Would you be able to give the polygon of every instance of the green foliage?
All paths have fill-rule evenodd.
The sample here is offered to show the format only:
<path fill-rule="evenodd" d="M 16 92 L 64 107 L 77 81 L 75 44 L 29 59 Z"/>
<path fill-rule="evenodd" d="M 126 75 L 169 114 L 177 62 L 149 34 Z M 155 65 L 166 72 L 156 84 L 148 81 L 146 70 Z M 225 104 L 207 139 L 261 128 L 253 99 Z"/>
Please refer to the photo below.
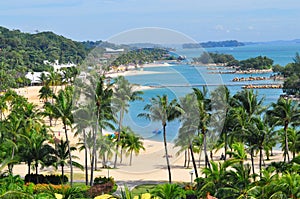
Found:
<path fill-rule="evenodd" d="M 35 34 L 22 33 L 18 30 L 10 30 L 0 26 L 0 91 L 10 88 L 14 88 L 27 85 L 31 82 L 25 77 L 26 72 L 34 71 L 38 72 L 45 71 L 52 71 L 53 67 L 44 63 L 44 59 L 53 62 L 58 59 L 60 63 L 66 63 L 71 62 L 79 65 L 85 58 L 90 50 L 87 49 L 82 43 L 70 40 L 62 36 L 57 35 L 51 32 L 43 32 Z"/>
<path fill-rule="evenodd" d="M 158 185 L 150 192 L 151 194 L 152 195 L 162 199 L 176 199 L 184 197 L 184 191 L 182 187 L 181 187 L 177 184 L 171 184 L 167 183 L 169 184 L 164 184 Z"/>
<path fill-rule="evenodd" d="M 226 54 L 213 53 L 209 52 L 210 53 L 204 52 L 203 52 L 200 57 L 196 58 L 193 58 L 193 61 L 199 63 L 207 64 L 212 63 L 219 64 L 234 65 L 234 63 L 238 63 L 238 62 L 232 55 Z"/>
<path fill-rule="evenodd" d="M 270 69 L 272 66 L 274 61 L 272 59 L 268 58 L 265 56 L 258 56 L 258 57 L 246 59 L 247 60 L 242 60 L 239 65 L 241 70 L 254 69 L 259 69 L 257 70 L 266 69 Z"/>
<path fill-rule="evenodd" d="M 288 64 L 283 68 L 281 73 L 282 73 L 284 77 L 286 77 L 285 82 L 284 80 L 283 91 L 285 92 L 289 95 L 299 95 L 300 93 L 300 56 L 298 52 L 297 52 L 294 59 L 294 62 Z"/>
<path fill-rule="evenodd" d="M 94 180 L 94 184 L 93 182 L 94 185 L 99 184 L 104 184 L 108 182 L 113 182 L 111 183 L 115 184 L 114 179 L 112 177 L 106 178 L 108 177 L 103 177 L 99 176 L 101 177 L 96 177 Z"/>
<path fill-rule="evenodd" d="M 144 49 L 139 49 L 130 51 L 125 53 L 121 55 L 114 61 L 113 61 L 111 65 L 114 66 L 126 65 L 131 64 L 137 64 L 152 63 L 153 61 L 160 60 L 166 60 L 175 59 L 169 55 L 167 50 L 163 49 L 153 48 L 142 48 Z"/>

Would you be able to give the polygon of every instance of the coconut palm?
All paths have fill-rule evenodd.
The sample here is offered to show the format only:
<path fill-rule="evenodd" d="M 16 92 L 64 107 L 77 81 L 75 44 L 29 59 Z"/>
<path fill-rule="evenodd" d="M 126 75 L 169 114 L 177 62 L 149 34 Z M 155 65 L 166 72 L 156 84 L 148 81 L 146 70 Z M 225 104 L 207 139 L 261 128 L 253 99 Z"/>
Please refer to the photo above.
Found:
<path fill-rule="evenodd" d="M 293 160 L 296 156 L 296 153 L 299 152 L 300 146 L 300 135 L 298 131 L 294 128 L 291 127 L 287 129 L 288 135 L 288 146 L 289 150 L 292 154 L 292 155 Z M 284 132 L 280 132 L 281 138 L 281 146 L 283 150 L 286 148 L 285 145 L 285 134 Z"/>
<path fill-rule="evenodd" d="M 291 125 L 295 126 L 299 124 L 300 112 L 299 104 L 297 102 L 293 101 L 290 99 L 279 98 L 277 102 L 278 103 L 272 103 L 272 109 L 267 111 L 267 114 L 269 118 L 269 120 L 272 125 L 279 126 L 283 126 L 285 140 L 284 161 L 290 161 L 289 154 L 288 133 L 288 129 L 290 125 Z"/>
<path fill-rule="evenodd" d="M 59 167 L 60 165 L 62 174 L 61 172 L 62 178 L 64 175 L 64 168 L 65 166 L 70 164 L 71 163 L 67 160 L 69 159 L 68 144 L 67 142 L 61 139 L 61 140 L 55 143 L 55 149 L 54 154 L 57 159 L 57 160 L 54 165 L 57 169 L 58 165 Z M 73 165 L 78 168 L 83 169 L 83 166 L 80 164 L 74 161 L 73 160 L 72 165 Z M 72 146 L 70 147 L 70 151 L 76 151 L 77 149 L 76 147 Z M 78 159 L 78 157 L 73 155 L 72 158 L 73 159 Z"/>
<path fill-rule="evenodd" d="M 144 145 L 143 147 L 143 142 L 142 142 L 140 137 L 134 134 L 134 133 L 130 128 L 126 128 L 126 132 L 125 143 L 127 152 L 130 156 L 130 161 L 129 165 L 131 166 L 132 164 L 132 160 L 133 152 L 137 155 L 139 154 L 141 150 L 145 150 Z"/>
<path fill-rule="evenodd" d="M 153 121 L 160 121 L 162 125 L 163 129 L 163 135 L 165 152 L 165 156 L 167 164 L 169 179 L 169 183 L 171 183 L 172 182 L 171 177 L 171 170 L 169 160 L 169 156 L 167 146 L 166 129 L 167 123 L 172 121 L 179 117 L 183 111 L 182 110 L 178 104 L 176 99 L 173 99 L 173 100 L 169 102 L 168 97 L 167 95 L 159 96 L 159 95 L 155 98 L 151 98 L 150 103 L 150 104 L 145 105 L 144 110 L 148 112 L 138 114 L 138 117 L 144 117 Z"/>
<path fill-rule="evenodd" d="M 96 127 L 93 131 L 93 150 L 91 164 L 91 179 L 90 183 L 92 184 L 93 174 L 94 165 L 96 157 L 96 153 L 97 135 L 103 136 L 102 135 L 102 130 L 108 127 L 112 129 L 114 129 L 114 127 L 110 121 L 115 121 L 115 120 L 111 104 L 112 97 L 113 93 L 112 86 L 111 84 L 105 84 L 105 77 L 101 76 L 95 83 L 96 86 L 93 91 L 92 94 L 90 94 L 92 98 L 88 98 L 94 100 L 96 107 L 96 123 L 95 127 Z M 91 84 L 93 80 L 91 77 Z"/>
<path fill-rule="evenodd" d="M 115 79 L 114 90 L 113 103 L 116 110 L 119 110 L 119 117 L 118 126 L 119 132 L 117 142 L 120 142 L 121 135 L 122 129 L 122 125 L 125 112 L 127 112 L 129 107 L 129 102 L 132 102 L 137 100 L 141 100 L 143 99 L 140 95 L 144 93 L 141 91 L 137 91 L 134 89 L 134 85 L 130 84 L 128 80 L 123 76 L 119 76 Z M 118 154 L 116 153 L 115 155 L 114 168 L 116 168 L 117 164 L 117 158 Z M 117 144 L 116 147 L 116 151 L 117 153 L 119 148 L 119 144 Z"/>
<path fill-rule="evenodd" d="M 209 161 L 207 153 L 207 139 L 208 125 L 210 118 L 210 114 L 209 112 L 211 108 L 210 100 L 207 97 L 206 99 L 207 90 L 206 92 L 206 87 L 203 87 L 203 91 L 197 88 L 193 88 L 194 93 L 196 96 L 197 109 L 199 121 L 198 125 L 198 130 L 203 136 L 203 146 L 205 158 L 205 167 L 210 166 L 209 163 Z"/>
<path fill-rule="evenodd" d="M 52 71 L 51 72 L 47 74 L 47 85 L 51 86 L 52 88 L 52 93 L 55 94 L 56 94 L 56 90 L 57 86 L 61 83 L 61 76 L 58 72 Z"/>
<path fill-rule="evenodd" d="M 177 184 L 160 184 L 162 185 L 158 185 L 150 192 L 153 196 L 164 199 L 173 199 L 182 198 L 184 195 L 183 189 Z"/>
<path fill-rule="evenodd" d="M 66 141 L 67 143 L 69 156 L 70 164 L 70 180 L 71 186 L 73 183 L 73 173 L 72 158 L 70 144 L 69 145 L 68 127 L 72 127 L 74 120 L 72 112 L 73 106 L 72 108 L 73 102 L 73 88 L 71 87 L 67 87 L 63 90 L 60 90 L 57 96 L 55 95 L 54 94 L 55 101 L 54 105 L 48 102 L 46 103 L 46 107 L 50 107 L 49 108 L 53 113 L 54 118 L 59 119 L 62 121 L 63 126 L 65 134 Z"/>
<path fill-rule="evenodd" d="M 47 102 L 50 97 L 53 97 L 53 93 L 49 85 L 44 85 L 39 91 L 39 98 L 41 101 L 42 99 L 44 103 Z"/>
<path fill-rule="evenodd" d="M 5 110 L 6 112 L 8 108 L 6 100 L 4 95 L 0 95 L 0 120 L 3 120 L 5 117 Z"/>
<path fill-rule="evenodd" d="M 233 116 L 233 112 L 232 107 L 234 103 L 234 99 L 230 94 L 228 87 L 224 86 L 220 86 L 214 90 L 211 94 L 212 104 L 212 109 L 214 112 L 211 123 L 214 130 L 220 132 L 220 139 L 218 140 L 219 144 L 224 146 L 224 160 L 226 160 L 228 147 L 230 145 L 229 140 L 230 142 L 232 135 L 233 130 L 234 132 L 235 121 Z"/>
<path fill-rule="evenodd" d="M 181 98 L 180 99 L 180 106 L 183 111 L 183 113 L 180 118 L 182 124 L 179 130 L 179 134 L 177 139 L 176 140 L 177 146 L 179 143 L 184 144 L 185 144 L 190 151 L 191 156 L 196 178 L 198 178 L 198 174 L 193 148 L 193 141 L 196 135 L 198 127 L 199 121 L 197 105 L 196 96 L 192 93 L 193 94 L 188 94 Z"/>
<path fill-rule="evenodd" d="M 34 131 L 32 131 L 32 133 L 29 138 L 30 138 L 30 144 L 29 142 L 30 147 L 29 148 L 28 155 L 33 158 L 34 162 L 36 175 L 38 174 L 38 168 L 39 164 L 45 165 L 48 166 L 55 161 L 55 159 L 52 154 L 54 153 L 54 151 L 53 147 L 46 143 L 48 142 L 47 138 L 43 135 Z"/>

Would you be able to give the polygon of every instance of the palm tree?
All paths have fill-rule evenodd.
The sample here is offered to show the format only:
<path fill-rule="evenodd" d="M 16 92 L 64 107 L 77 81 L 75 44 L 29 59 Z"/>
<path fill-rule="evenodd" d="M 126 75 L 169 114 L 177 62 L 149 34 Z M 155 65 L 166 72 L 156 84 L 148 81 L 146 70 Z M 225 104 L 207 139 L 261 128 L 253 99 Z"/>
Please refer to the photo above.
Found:
<path fill-rule="evenodd" d="M 130 162 L 129 164 L 131 167 L 132 163 L 132 159 L 133 153 L 134 151 L 135 155 L 138 155 L 141 150 L 145 150 L 144 145 L 143 147 L 143 142 L 142 142 L 140 137 L 134 134 L 134 133 L 131 129 L 127 128 L 126 135 L 125 139 L 126 147 L 128 154 L 130 154 Z"/>
<path fill-rule="evenodd" d="M 141 91 L 135 91 L 134 89 L 134 85 L 130 84 L 128 80 L 126 80 L 124 76 L 119 76 L 115 79 L 114 90 L 114 94 L 113 99 L 114 105 L 117 110 L 119 110 L 119 122 L 118 120 L 119 132 L 117 142 L 120 142 L 121 135 L 122 129 L 122 125 L 125 112 L 127 112 L 129 107 L 129 102 L 132 102 L 136 100 L 142 100 L 143 98 L 139 96 L 144 93 Z M 114 164 L 114 168 L 116 168 L 117 164 L 117 154 L 119 146 L 117 143 L 116 147 L 116 151 Z"/>
<path fill-rule="evenodd" d="M 112 86 L 111 84 L 106 84 L 105 86 L 105 77 L 103 76 L 102 75 L 96 83 L 96 87 L 92 93 L 93 97 L 89 99 L 95 99 L 96 111 L 96 129 L 93 130 L 93 139 L 94 141 L 93 146 L 93 150 L 91 164 L 91 183 L 90 181 L 91 185 L 93 181 L 93 174 L 94 164 L 96 156 L 96 150 L 97 134 L 99 133 L 100 136 L 102 136 L 102 129 L 109 127 L 109 128 L 114 129 L 114 126 L 109 122 L 115 120 L 111 104 L 111 101 L 113 93 Z M 98 133 L 98 129 L 100 130 Z"/>
<path fill-rule="evenodd" d="M 265 145 L 266 139 L 268 132 L 272 131 L 272 130 L 268 125 L 266 121 L 267 120 L 263 120 L 259 117 L 254 119 L 253 118 L 253 123 L 250 124 L 249 131 L 247 137 L 248 137 L 247 140 L 251 142 L 250 147 L 259 150 L 259 162 L 260 178 L 262 178 L 262 168 L 263 150 Z"/>
<path fill-rule="evenodd" d="M 272 125 L 279 126 L 283 126 L 283 128 L 285 135 L 285 144 L 284 157 L 284 161 L 290 161 L 289 155 L 288 134 L 288 129 L 290 125 L 294 125 L 295 126 L 299 124 L 300 112 L 299 105 L 297 102 L 293 101 L 290 99 L 279 98 L 277 102 L 278 103 L 272 103 L 272 109 L 267 111 L 267 114 L 269 118 L 269 120 Z"/>
<path fill-rule="evenodd" d="M 46 107 L 48 107 L 52 110 L 54 118 L 59 119 L 61 119 L 65 133 L 66 140 L 68 148 L 69 157 L 70 163 L 70 172 L 71 170 L 70 177 L 70 182 L 72 187 L 73 181 L 73 173 L 72 158 L 71 151 L 68 134 L 68 126 L 72 128 L 72 123 L 73 125 L 74 120 L 72 112 L 73 106 L 73 88 L 71 87 L 66 87 L 65 90 L 60 90 L 57 96 L 55 95 L 54 94 L 55 101 L 54 105 L 48 102 L 46 103 Z"/>
<path fill-rule="evenodd" d="M 52 93 L 56 95 L 56 88 L 61 82 L 61 76 L 58 72 L 52 71 L 48 74 L 47 75 L 47 84 L 52 87 Z"/>
<path fill-rule="evenodd" d="M 300 146 L 300 135 L 298 131 L 294 128 L 289 127 L 287 131 L 288 133 L 288 143 L 289 151 L 292 153 L 293 159 L 296 157 L 296 153 L 299 152 Z M 284 131 L 281 137 L 283 138 L 281 142 L 281 146 L 284 151 L 285 147 L 285 134 Z"/>
<path fill-rule="evenodd" d="M 239 92 L 233 96 L 236 100 L 234 103 L 234 115 L 236 119 L 236 125 L 234 129 L 235 133 L 236 133 L 240 136 L 235 136 L 240 138 L 240 140 L 238 140 L 248 144 L 250 148 L 250 152 L 252 165 L 252 169 L 253 175 L 255 174 L 254 167 L 254 154 L 255 148 L 253 147 L 252 146 L 255 141 L 254 139 L 253 141 L 253 136 L 249 135 L 250 129 L 252 128 L 251 125 L 255 119 L 255 118 L 260 117 L 261 113 L 267 108 L 262 105 L 264 98 L 258 99 L 258 93 L 254 93 L 254 91 L 252 90 L 244 90 Z"/>
<path fill-rule="evenodd" d="M 194 94 L 196 95 L 197 107 L 198 117 L 199 119 L 198 130 L 203 136 L 203 143 L 205 159 L 205 167 L 210 166 L 209 163 L 209 161 L 207 153 L 207 137 L 206 137 L 208 129 L 208 123 L 210 119 L 210 115 L 208 111 L 212 108 L 211 107 L 210 101 L 206 96 L 207 90 L 206 92 L 206 87 L 203 87 L 203 91 L 197 88 L 193 88 Z"/>
<path fill-rule="evenodd" d="M 220 132 L 220 137 L 219 142 L 223 144 L 224 146 L 224 160 L 226 160 L 227 156 L 227 152 L 229 144 L 230 135 L 232 134 L 235 124 L 233 114 L 232 107 L 234 103 L 234 99 L 233 98 L 230 94 L 228 87 L 224 86 L 220 86 L 214 90 L 211 94 L 212 104 L 212 109 L 216 112 L 212 115 L 214 116 L 212 121 L 214 129 L 219 132 Z"/>
<path fill-rule="evenodd" d="M 168 96 L 167 95 L 159 96 L 159 95 L 155 98 L 151 98 L 150 103 L 151 104 L 147 104 L 144 108 L 144 110 L 148 112 L 144 113 L 140 113 L 137 117 L 144 117 L 153 121 L 160 121 L 162 125 L 163 129 L 163 134 L 165 153 L 169 177 L 169 183 L 172 183 L 171 176 L 171 171 L 170 167 L 168 151 L 167 146 L 166 130 L 167 122 L 170 122 L 174 120 L 180 116 L 182 112 L 182 110 L 178 104 L 176 99 L 173 99 L 173 100 L 169 102 L 168 100 Z"/>
<path fill-rule="evenodd" d="M 40 95 L 39 93 L 39 99 L 43 100 L 45 104 L 46 101 L 47 102 L 50 97 L 53 97 L 53 93 L 52 90 L 51 90 L 49 85 L 44 85 L 39 91 Z"/>
<path fill-rule="evenodd" d="M 62 174 L 61 172 L 62 178 L 64 175 L 64 166 L 69 165 L 70 162 L 66 160 L 70 159 L 69 158 L 68 148 L 68 144 L 65 140 L 64 142 L 62 139 L 60 141 L 55 143 L 55 149 L 54 154 L 57 159 L 57 162 L 55 163 L 55 167 L 60 166 Z M 78 168 L 83 169 L 83 166 L 80 164 L 74 161 L 73 160 L 72 165 L 73 165 Z M 76 147 L 72 146 L 71 148 L 70 146 L 70 151 L 76 151 L 77 149 Z M 73 155 L 72 158 L 73 159 L 78 159 L 78 157 Z"/>
<path fill-rule="evenodd" d="M 53 147 L 45 143 L 48 141 L 46 137 L 34 131 L 32 131 L 32 133 L 30 137 L 30 143 L 29 154 L 33 159 L 35 163 L 36 175 L 38 174 L 38 167 L 39 163 L 49 165 L 56 159 L 51 155 L 55 152 L 54 151 Z"/>
<path fill-rule="evenodd" d="M 160 184 L 162 185 L 158 185 L 150 192 L 151 194 L 152 195 L 159 198 L 168 199 L 173 199 L 182 198 L 184 195 L 183 189 L 177 184 Z"/>
<path fill-rule="evenodd" d="M 181 109 L 185 112 L 181 115 L 180 119 L 182 123 L 182 124 L 179 130 L 179 134 L 177 139 L 177 143 L 185 143 L 189 150 L 191 155 L 194 169 L 196 178 L 198 178 L 198 173 L 196 164 L 194 156 L 193 145 L 193 141 L 198 128 L 199 121 L 197 105 L 196 96 L 192 93 L 193 94 L 188 94 L 181 98 L 180 99 L 180 105 Z"/>
<path fill-rule="evenodd" d="M 0 120 L 3 120 L 5 118 L 5 114 L 4 114 L 5 112 L 8 108 L 6 100 L 4 95 L 0 95 Z"/>

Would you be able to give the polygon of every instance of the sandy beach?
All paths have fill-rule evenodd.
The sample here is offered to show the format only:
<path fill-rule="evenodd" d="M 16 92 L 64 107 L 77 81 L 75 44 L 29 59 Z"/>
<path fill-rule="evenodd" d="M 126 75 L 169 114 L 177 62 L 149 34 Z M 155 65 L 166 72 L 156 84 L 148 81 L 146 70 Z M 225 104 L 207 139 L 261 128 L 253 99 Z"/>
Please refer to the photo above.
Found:
<path fill-rule="evenodd" d="M 129 157 L 124 156 L 122 164 L 118 163 L 118 169 L 101 169 L 102 163 L 98 161 L 98 171 L 95 172 L 95 176 L 107 176 L 109 171 L 109 175 L 114 177 L 116 181 L 156 181 L 168 181 L 168 176 L 166 166 L 166 160 L 164 157 L 164 147 L 162 142 L 147 140 L 143 140 L 144 146 L 146 150 L 141 152 L 138 156 L 133 156 L 132 166 L 129 166 Z M 172 180 L 180 182 L 190 182 L 191 176 L 189 172 L 193 170 L 191 162 L 188 169 L 183 167 L 184 161 L 184 154 L 177 156 L 175 155 L 180 148 L 174 148 L 174 143 L 169 143 L 169 152 L 172 171 Z M 41 87 L 39 86 L 34 86 L 32 87 L 17 89 L 16 92 L 25 97 L 30 101 L 42 107 L 42 104 L 38 98 L 38 92 Z M 55 126 L 51 128 L 55 137 L 65 139 L 61 123 L 58 121 Z M 23 164 L 14 166 L 14 173 L 19 174 L 24 177 L 27 172 L 27 165 Z M 274 151 L 275 156 L 271 156 L 271 161 L 265 161 L 266 165 L 272 161 L 278 161 L 283 159 L 282 152 L 280 151 Z M 84 181 L 84 172 L 78 169 L 75 169 L 75 180 L 80 181 Z M 58 173 L 61 171 L 53 168 L 47 168 L 43 169 L 39 169 L 39 173 L 47 174 L 52 173 Z M 80 158 L 77 161 L 84 165 L 84 152 L 78 152 L 72 153 Z M 69 131 L 71 144 L 74 145 L 78 142 L 79 137 L 73 137 L 73 133 Z M 218 162 L 223 151 L 222 150 L 214 153 L 213 159 Z M 255 159 L 255 168 L 258 172 L 258 156 Z M 204 155 L 202 154 L 200 167 L 203 168 L 204 164 L 203 159 Z M 196 155 L 197 165 L 199 164 L 199 155 Z M 248 161 L 250 164 L 250 156 L 248 156 Z M 110 160 L 113 165 L 113 158 Z M 68 167 L 65 172 L 69 172 Z"/>

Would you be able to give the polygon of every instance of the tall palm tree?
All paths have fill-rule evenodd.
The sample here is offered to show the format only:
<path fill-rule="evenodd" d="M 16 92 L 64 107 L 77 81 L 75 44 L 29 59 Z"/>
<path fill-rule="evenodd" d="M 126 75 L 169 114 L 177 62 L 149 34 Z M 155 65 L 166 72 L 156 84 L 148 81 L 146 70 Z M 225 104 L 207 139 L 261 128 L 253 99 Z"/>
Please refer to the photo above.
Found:
<path fill-rule="evenodd" d="M 70 182 L 72 187 L 73 181 L 73 173 L 72 158 L 70 145 L 69 140 L 68 131 L 68 127 L 72 127 L 73 122 L 74 124 L 74 120 L 72 112 L 73 108 L 73 88 L 71 87 L 67 87 L 63 90 L 60 90 L 57 96 L 55 95 L 54 94 L 55 101 L 54 105 L 48 102 L 46 103 L 46 107 L 48 107 L 52 110 L 54 118 L 59 119 L 62 121 L 63 126 L 65 134 L 66 141 L 67 143 L 69 156 L 70 164 L 70 172 L 71 170 L 70 177 Z"/>
<path fill-rule="evenodd" d="M 197 105 L 196 96 L 192 93 L 184 96 L 185 97 L 180 98 L 180 106 L 183 111 L 183 113 L 180 118 L 182 124 L 179 130 L 179 136 L 178 134 L 177 144 L 178 142 L 182 143 L 182 141 L 185 141 L 186 147 L 187 145 L 191 155 L 196 178 L 198 178 L 198 173 L 196 163 L 194 156 L 193 145 L 193 141 L 198 128 L 199 121 Z"/>
<path fill-rule="evenodd" d="M 61 172 L 62 178 L 64 175 L 64 168 L 65 166 L 70 164 L 70 162 L 66 160 L 70 159 L 69 158 L 68 147 L 68 143 L 65 141 L 62 140 L 62 138 L 59 142 L 55 143 L 55 149 L 54 154 L 57 159 L 57 161 L 54 165 L 56 166 L 54 167 L 60 166 L 62 174 Z M 72 165 L 73 165 L 78 168 L 83 169 L 83 166 L 80 164 L 74 161 L 73 160 Z M 70 148 L 71 151 L 76 151 L 77 149 L 76 147 L 72 146 Z M 73 155 L 72 158 L 73 159 L 78 159 L 78 157 Z"/>
<path fill-rule="evenodd" d="M 211 110 L 211 102 L 206 96 L 207 92 L 206 87 L 203 87 L 203 91 L 197 88 L 193 88 L 193 91 L 196 96 L 197 105 L 197 109 L 199 121 L 198 126 L 198 132 L 202 134 L 203 136 L 203 146 L 205 158 L 205 167 L 210 166 L 209 163 L 209 161 L 207 153 L 207 137 L 206 137 L 208 130 L 208 124 L 210 119 L 210 115 L 209 111 Z"/>
<path fill-rule="evenodd" d="M 102 129 L 104 129 L 108 127 L 112 129 L 114 129 L 114 127 L 111 123 L 110 121 L 114 121 L 115 120 L 111 104 L 112 97 L 113 93 L 112 86 L 111 84 L 106 84 L 105 86 L 105 77 L 103 76 L 102 75 L 96 83 L 96 87 L 93 93 L 94 94 L 93 99 L 95 100 L 96 110 L 96 129 L 92 132 L 94 132 L 93 137 L 94 142 L 93 145 L 93 153 L 91 163 L 92 163 L 91 174 L 91 183 L 92 185 L 93 171 L 94 167 L 94 163 L 96 155 L 97 134 L 101 135 L 102 137 Z"/>
<path fill-rule="evenodd" d="M 171 199 L 183 198 L 184 197 L 184 193 L 182 188 L 177 184 L 160 184 L 162 185 L 158 185 L 151 191 L 151 195 L 155 196 L 155 198 L 158 197 L 158 198 Z"/>
<path fill-rule="evenodd" d="M 285 144 L 284 157 L 284 161 L 290 161 L 289 155 L 288 136 L 288 129 L 290 125 L 296 126 L 299 125 L 300 112 L 300 108 L 298 103 L 289 99 L 279 98 L 277 102 L 278 103 L 272 103 L 272 109 L 268 110 L 267 113 L 269 120 L 272 125 L 279 126 L 283 126 L 283 128 L 285 135 Z"/>
<path fill-rule="evenodd" d="M 211 93 L 212 105 L 212 109 L 215 113 L 212 121 L 213 125 L 213 129 L 220 132 L 220 137 L 219 142 L 224 144 L 224 160 L 226 160 L 227 156 L 227 152 L 229 144 L 230 134 L 231 136 L 235 125 L 233 114 L 232 107 L 234 103 L 234 100 L 229 91 L 228 87 L 224 86 L 219 86 Z"/>
<path fill-rule="evenodd" d="M 162 125 L 163 129 L 163 134 L 165 153 L 165 157 L 166 159 L 169 178 L 169 183 L 172 183 L 171 173 L 171 169 L 170 167 L 168 150 L 167 146 L 166 129 L 167 123 L 172 121 L 179 117 L 181 115 L 182 111 L 182 110 L 178 104 L 176 99 L 173 99 L 173 100 L 169 102 L 168 97 L 167 95 L 159 96 L 159 95 L 155 98 L 151 98 L 150 103 L 150 104 L 145 105 L 144 110 L 148 112 L 138 114 L 138 117 L 144 117 L 153 121 L 160 121 Z"/>
<path fill-rule="evenodd" d="M 46 143 L 48 141 L 46 137 L 34 131 L 32 131 L 32 133 L 30 136 L 30 142 L 29 155 L 33 158 L 36 171 L 36 174 L 38 174 L 38 165 L 41 164 L 39 163 L 48 165 L 52 163 L 52 161 L 55 161 L 55 157 L 54 159 L 52 155 L 54 152 L 54 151 L 53 147 Z"/>
<path fill-rule="evenodd" d="M 139 154 L 141 150 L 145 150 L 144 145 L 143 147 L 143 142 L 142 142 L 140 137 L 134 134 L 134 132 L 130 129 L 127 128 L 126 137 L 125 139 L 126 147 L 128 154 L 130 154 L 130 161 L 129 165 L 131 166 L 132 164 L 132 160 L 133 152 L 137 155 Z"/>
<path fill-rule="evenodd" d="M 4 95 L 0 95 L 0 120 L 3 120 L 5 117 L 5 110 L 6 112 L 8 108 L 6 100 Z"/>
<path fill-rule="evenodd" d="M 47 75 L 47 84 L 52 87 L 52 93 L 56 95 L 56 90 L 57 86 L 61 83 L 61 76 L 58 72 L 52 71 L 48 74 Z"/>
<path fill-rule="evenodd" d="M 239 92 L 233 96 L 236 100 L 234 103 L 234 114 L 237 122 L 235 128 L 235 133 L 239 134 L 240 141 L 245 142 L 247 142 L 250 148 L 250 152 L 252 165 L 252 169 L 253 175 L 255 174 L 254 167 L 254 147 L 252 147 L 253 141 L 253 136 L 248 136 L 249 129 L 252 129 L 251 125 L 255 119 L 255 118 L 260 117 L 261 113 L 267 109 L 263 105 L 264 98 L 258 99 L 258 93 L 254 93 L 253 89 L 249 90 L 247 89 Z"/>
<path fill-rule="evenodd" d="M 42 99 L 44 103 L 48 101 L 49 98 L 53 96 L 53 93 L 49 85 L 44 85 L 39 91 L 39 98 L 41 101 Z"/>
<path fill-rule="evenodd" d="M 118 76 L 115 80 L 113 102 L 116 109 L 119 110 L 119 117 L 118 126 L 119 132 L 117 142 L 119 143 L 121 138 L 122 126 L 124 115 L 126 111 L 127 113 L 129 106 L 129 102 L 132 102 L 138 100 L 142 100 L 143 98 L 139 95 L 143 94 L 143 92 L 134 90 L 134 85 L 130 84 L 128 80 L 123 76 Z M 118 154 L 119 144 L 117 144 L 116 147 L 116 151 L 114 163 L 114 168 L 116 168 L 117 164 L 117 158 Z"/>
<path fill-rule="evenodd" d="M 300 146 L 300 135 L 299 130 L 298 132 L 295 128 L 289 127 L 287 131 L 288 133 L 288 144 L 289 150 L 292 154 L 292 155 L 293 160 L 296 156 L 296 153 L 299 152 Z M 281 146 L 283 149 L 284 151 L 285 147 L 285 134 L 284 131 L 281 137 L 283 138 L 281 142 Z"/>

